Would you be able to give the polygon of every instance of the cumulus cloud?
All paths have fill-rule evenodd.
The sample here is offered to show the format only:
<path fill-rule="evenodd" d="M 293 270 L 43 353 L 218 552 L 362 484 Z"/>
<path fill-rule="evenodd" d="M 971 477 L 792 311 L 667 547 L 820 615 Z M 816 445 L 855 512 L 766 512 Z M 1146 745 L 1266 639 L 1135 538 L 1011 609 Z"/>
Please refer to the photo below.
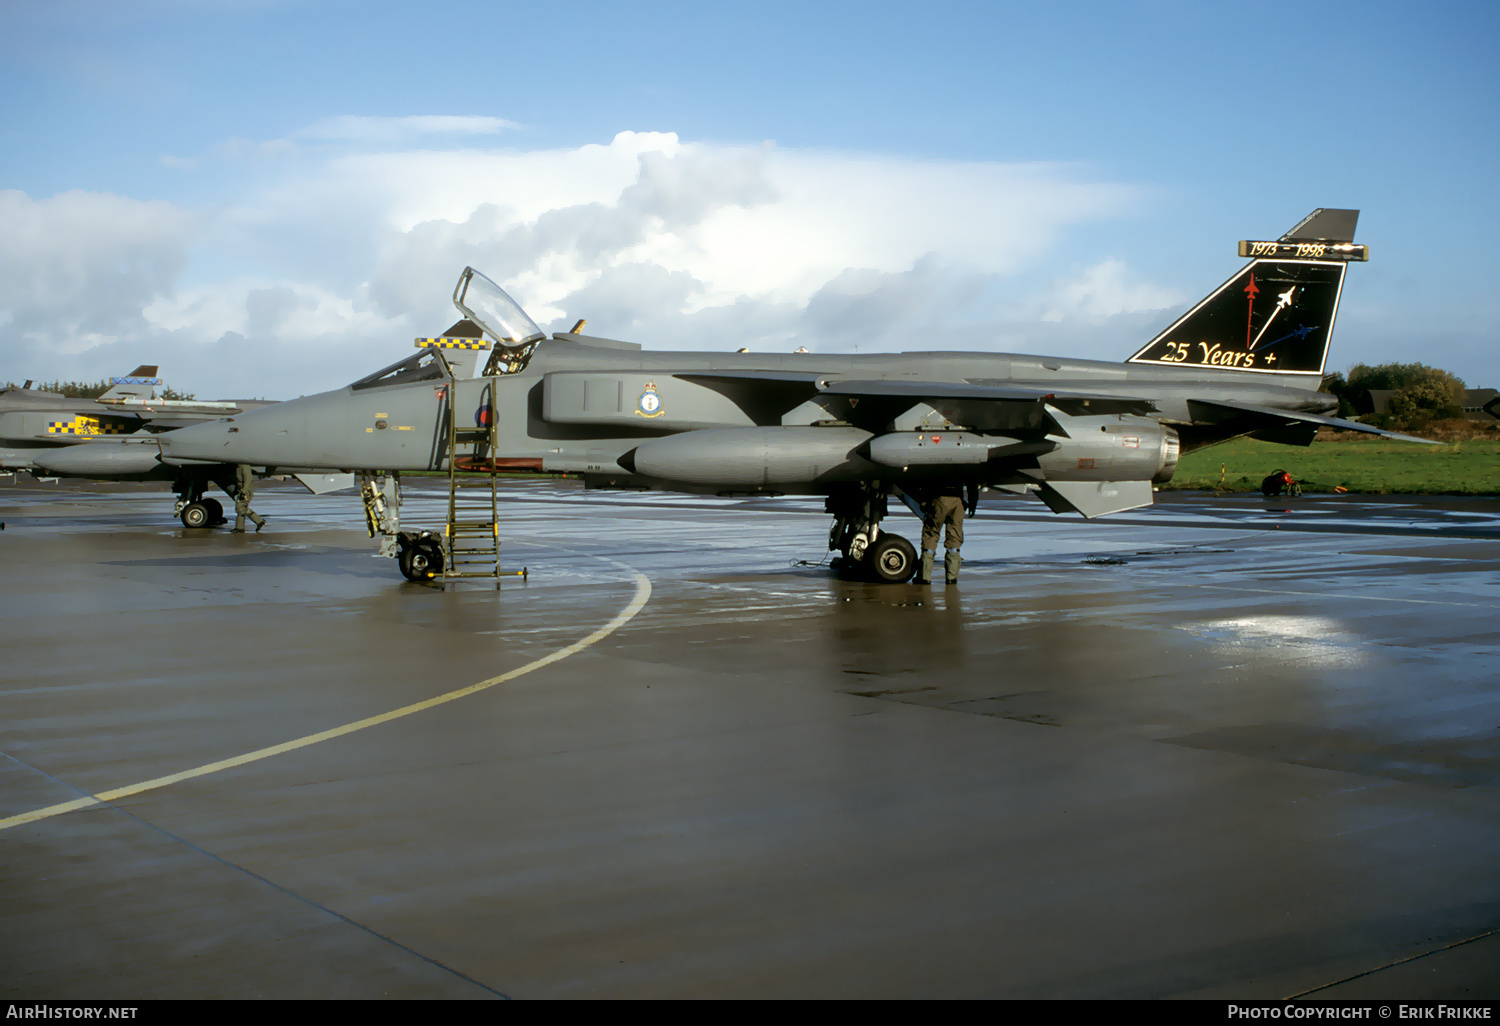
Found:
<path fill-rule="evenodd" d="M 149 326 L 142 314 L 143 308 L 167 292 L 187 262 L 188 246 L 200 220 L 193 213 L 162 201 L 146 201 L 76 190 L 37 200 L 17 190 L 0 190 L 0 307 L 5 319 L 5 338 L 12 342 L 63 352 L 76 352 L 145 331 Z"/>
<path fill-rule="evenodd" d="M 1184 302 L 1188 297 L 1179 291 L 1129 279 L 1128 269 L 1120 260 L 1110 259 L 1086 269 L 1081 275 L 1056 282 L 1048 294 L 1040 320 L 1054 322 L 1077 318 L 1096 321 L 1122 314 L 1158 310 Z"/>
<path fill-rule="evenodd" d="M 44 200 L 0 192 L 0 217 L 23 228 L 0 241 L 0 340 L 31 339 L 56 358 L 90 349 L 101 360 L 134 341 L 144 362 L 179 361 L 206 380 L 173 379 L 201 392 L 272 394 L 288 389 L 287 375 L 266 357 L 298 358 L 297 392 L 332 387 L 401 354 L 413 335 L 439 331 L 455 318 L 449 299 L 458 271 L 471 264 L 506 286 L 544 328 L 563 329 L 585 316 L 592 331 L 668 348 L 755 349 L 1015 348 L 1015 339 L 1052 339 L 1080 324 L 1087 332 L 1120 317 L 1134 324 L 1181 300 L 1112 260 L 1072 274 L 1042 272 L 1073 228 L 1136 210 L 1142 192 L 1065 165 L 946 162 L 683 141 L 673 133 L 622 132 L 607 144 L 541 150 L 473 148 L 471 142 L 514 126 L 497 118 L 332 118 L 291 135 L 300 145 L 204 213 L 100 194 L 70 193 Z M 11 372 L 33 377 L 72 372 L 33 365 Z M 242 141 L 235 152 L 254 155 L 281 151 Z M 323 139 L 358 145 L 300 147 Z"/>

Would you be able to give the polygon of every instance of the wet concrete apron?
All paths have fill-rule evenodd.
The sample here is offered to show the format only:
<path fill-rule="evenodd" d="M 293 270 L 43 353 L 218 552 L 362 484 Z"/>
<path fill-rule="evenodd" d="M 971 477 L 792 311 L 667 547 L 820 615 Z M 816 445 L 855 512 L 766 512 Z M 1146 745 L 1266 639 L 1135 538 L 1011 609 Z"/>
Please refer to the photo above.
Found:
<path fill-rule="evenodd" d="M 371 557 L 355 498 L 263 489 L 256 506 L 272 520 L 261 536 L 181 530 L 159 493 L 0 488 L 4 670 L 0 675 L 0 821 L 301 739 L 517 670 L 597 634 L 639 595 L 630 567 L 650 580 L 650 602 L 609 635 L 485 691 L 345 735 L 0 830 L 0 993 L 7 997 L 328 996 L 1291 996 L 1496 997 L 1500 989 L 1500 750 L 1499 632 L 1500 504 L 1483 500 L 1265 501 L 1171 496 L 1153 509 L 1086 524 L 1020 501 L 988 502 L 969 527 L 961 585 L 930 589 L 840 581 L 818 566 L 828 523 L 815 502 L 589 494 L 566 484 L 515 485 L 503 530 L 529 581 L 435 590 L 402 582 L 392 562 Z M 437 520 L 437 493 L 421 483 L 410 489 L 407 518 Z"/>

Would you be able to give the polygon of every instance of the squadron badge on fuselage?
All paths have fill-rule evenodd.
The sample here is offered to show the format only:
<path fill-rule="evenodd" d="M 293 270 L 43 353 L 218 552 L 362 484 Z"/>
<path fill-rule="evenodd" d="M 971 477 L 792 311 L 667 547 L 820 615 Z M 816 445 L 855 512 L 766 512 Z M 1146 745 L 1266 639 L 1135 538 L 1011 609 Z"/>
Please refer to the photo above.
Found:
<path fill-rule="evenodd" d="M 664 413 L 662 401 L 654 382 L 648 381 L 643 392 L 638 399 L 636 413 L 637 415 L 649 418 L 661 417 Z"/>

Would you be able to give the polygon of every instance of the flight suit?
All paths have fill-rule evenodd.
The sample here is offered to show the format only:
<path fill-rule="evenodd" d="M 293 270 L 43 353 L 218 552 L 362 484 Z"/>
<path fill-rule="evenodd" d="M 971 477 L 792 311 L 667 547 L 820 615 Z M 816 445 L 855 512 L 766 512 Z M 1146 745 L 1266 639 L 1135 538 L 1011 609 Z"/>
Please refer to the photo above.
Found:
<path fill-rule="evenodd" d="M 265 518 L 255 513 L 250 505 L 254 489 L 254 474 L 249 464 L 238 464 L 236 468 L 236 491 L 235 498 L 236 524 L 233 530 L 238 533 L 243 533 L 245 529 L 245 521 L 247 517 L 255 523 L 257 534 L 266 522 Z"/>
<path fill-rule="evenodd" d="M 965 514 L 965 503 L 961 488 L 942 488 L 926 505 L 921 542 L 922 550 L 919 583 L 931 583 L 936 548 L 940 532 L 945 534 L 945 574 L 947 584 L 956 583 L 961 560 L 959 552 L 963 539 L 963 521 Z"/>

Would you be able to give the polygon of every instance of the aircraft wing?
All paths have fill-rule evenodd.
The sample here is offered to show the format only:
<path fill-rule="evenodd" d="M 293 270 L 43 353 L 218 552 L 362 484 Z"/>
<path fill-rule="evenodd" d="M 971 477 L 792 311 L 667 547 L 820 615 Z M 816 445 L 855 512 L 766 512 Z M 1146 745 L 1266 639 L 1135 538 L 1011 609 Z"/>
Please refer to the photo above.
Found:
<path fill-rule="evenodd" d="M 1149 399 L 1070 389 L 1054 390 L 1026 385 L 879 379 L 836 379 L 821 371 L 749 370 L 677 374 L 681 378 L 722 385 L 746 392 L 775 391 L 786 397 L 779 405 L 783 412 L 797 402 L 820 394 L 876 401 L 863 419 L 884 420 L 900 407 L 928 401 L 1045 404 L 1075 416 L 1121 414 L 1147 416 L 1159 412 L 1156 404 Z M 1195 398 L 1188 401 L 1214 419 L 1211 410 L 1258 422 L 1263 429 L 1323 426 L 1427 444 L 1442 444 L 1340 418 L 1233 401 Z"/>
<path fill-rule="evenodd" d="M 1087 403 L 1097 413 L 1122 413 L 1147 414 L 1156 410 L 1155 404 L 1145 399 L 1076 391 L 1051 391 L 1041 388 L 1013 385 L 995 385 L 947 382 L 875 380 L 835 380 L 820 389 L 823 393 L 855 397 L 885 397 L 907 399 L 916 402 L 930 399 L 1062 404 Z"/>
<path fill-rule="evenodd" d="M 914 403 L 930 399 L 971 400 L 1019 402 L 1085 401 L 1123 404 L 1132 407 L 1108 412 L 1151 412 L 1156 408 L 1148 400 L 1074 391 L 1052 391 L 1028 386 L 975 384 L 962 382 L 914 381 L 880 379 L 858 380 L 835 379 L 825 372 L 769 370 L 681 372 L 674 376 L 687 380 L 792 386 L 803 386 L 808 396 L 819 393 L 853 397 L 877 397 L 909 400 Z"/>
<path fill-rule="evenodd" d="M 1106 414 L 1149 415 L 1158 411 L 1154 403 L 1140 397 L 1111 395 L 1076 389 L 1057 390 L 1014 384 L 877 379 L 838 379 L 826 371 L 774 370 L 679 372 L 676 377 L 705 385 L 728 395 L 760 424 L 774 424 L 791 408 L 822 395 L 848 401 L 838 415 L 856 424 L 874 427 L 919 403 L 970 404 L 1015 404 L 1028 407 L 1051 406 L 1071 415 Z"/>
<path fill-rule="evenodd" d="M 800 384 L 815 389 L 819 380 L 827 378 L 828 374 L 811 371 L 752 370 L 699 371 L 678 372 L 674 375 L 685 380 L 763 383 Z"/>
<path fill-rule="evenodd" d="M 55 444 L 72 445 L 92 443 L 102 438 L 117 439 L 125 436 L 118 434 L 89 434 L 73 435 L 58 433 L 29 435 L 31 439 Z"/>
<path fill-rule="evenodd" d="M 206 417 L 166 416 L 151 418 L 149 422 L 151 431 L 167 431 L 200 424 L 207 422 Z M 230 416 L 230 413 L 213 413 L 213 419 Z"/>
<path fill-rule="evenodd" d="M 226 417 L 245 412 L 244 407 L 228 402 L 204 402 L 181 400 L 136 400 L 116 402 L 102 400 L 96 400 L 112 412 L 125 413 L 152 418 L 158 422 L 167 417 L 175 416 L 195 418 L 181 423 L 200 423 L 203 416 Z"/>
<path fill-rule="evenodd" d="M 1431 440 L 1382 429 L 1363 423 L 1315 414 L 1296 412 L 1244 403 L 1219 400 L 1191 399 L 1189 404 L 1218 408 L 1238 414 L 1249 414 L 1263 419 L 1268 427 L 1284 427 L 1302 424 L 1322 426 L 1382 436 L 1399 440 L 1439 446 L 1442 443 Z"/>

